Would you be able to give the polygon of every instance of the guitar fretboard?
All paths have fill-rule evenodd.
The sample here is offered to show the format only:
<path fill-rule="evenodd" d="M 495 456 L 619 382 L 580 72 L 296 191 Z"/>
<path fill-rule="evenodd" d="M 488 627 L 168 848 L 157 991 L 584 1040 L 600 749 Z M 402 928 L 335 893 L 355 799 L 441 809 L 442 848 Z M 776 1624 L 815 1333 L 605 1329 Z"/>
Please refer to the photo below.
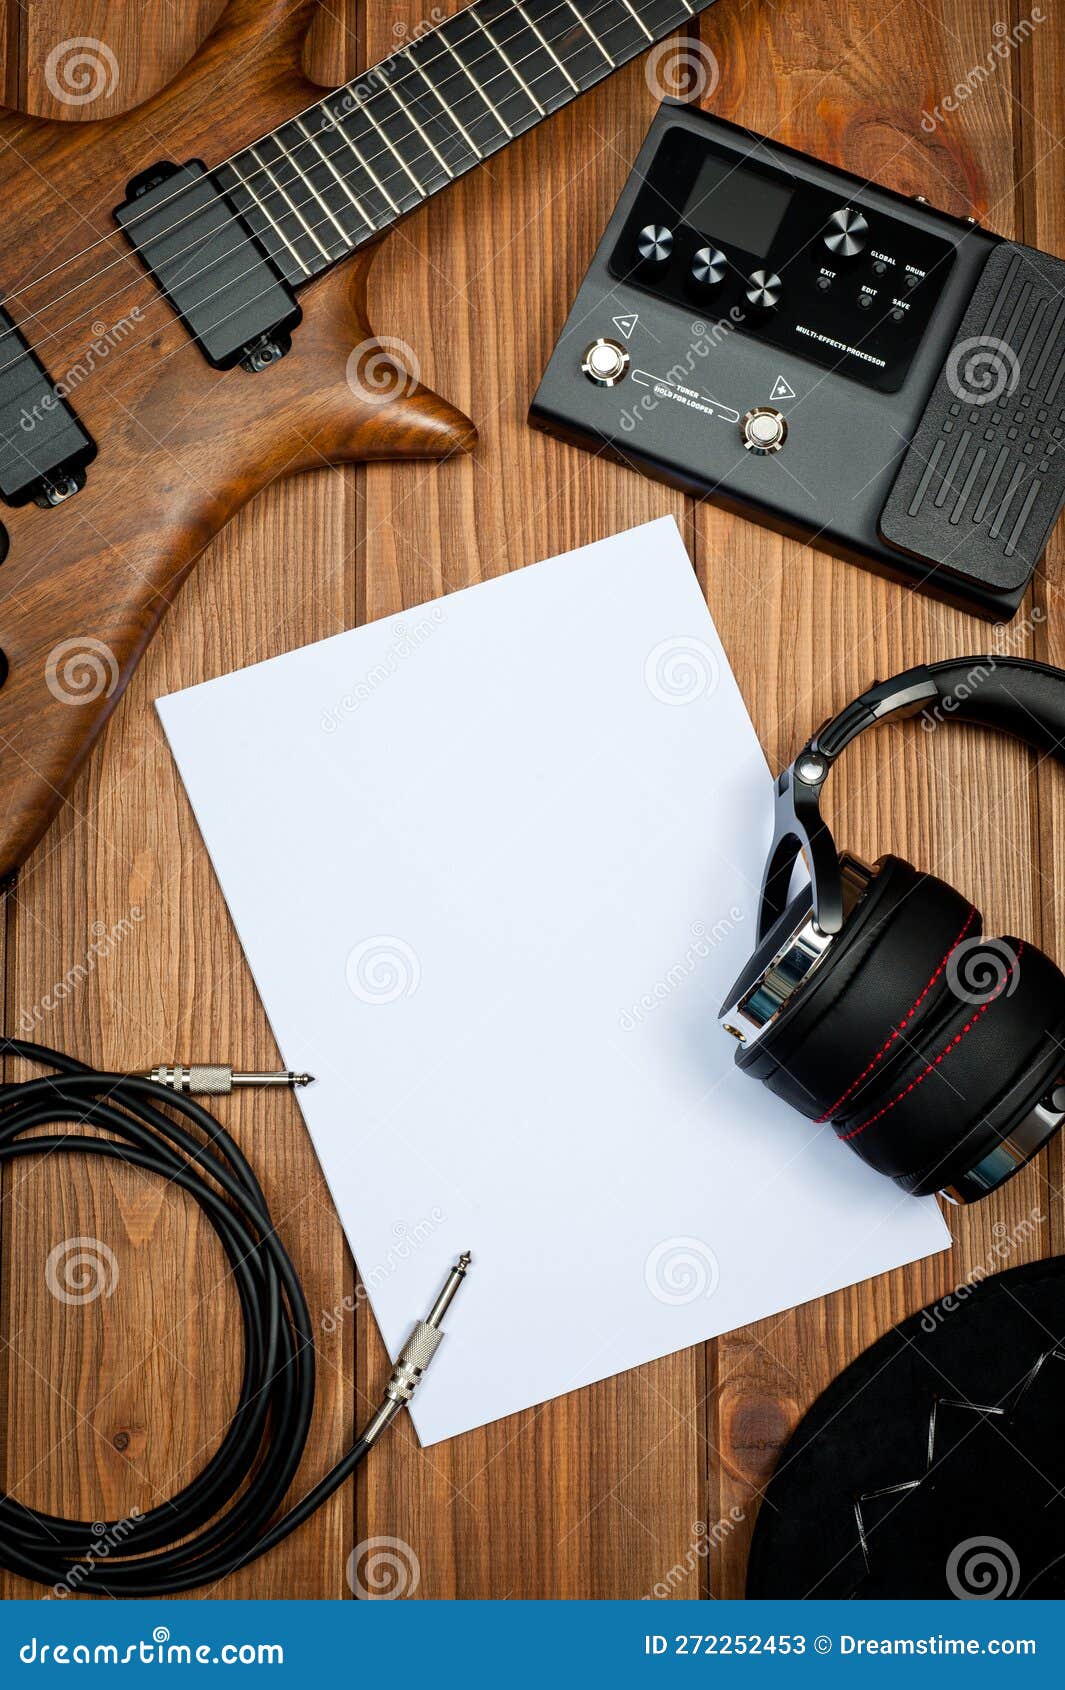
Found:
<path fill-rule="evenodd" d="M 215 174 L 290 284 L 297 286 L 340 260 L 454 180 L 705 9 L 709 0 L 477 0 L 473 5 L 406 44 L 390 57 L 228 161 Z"/>

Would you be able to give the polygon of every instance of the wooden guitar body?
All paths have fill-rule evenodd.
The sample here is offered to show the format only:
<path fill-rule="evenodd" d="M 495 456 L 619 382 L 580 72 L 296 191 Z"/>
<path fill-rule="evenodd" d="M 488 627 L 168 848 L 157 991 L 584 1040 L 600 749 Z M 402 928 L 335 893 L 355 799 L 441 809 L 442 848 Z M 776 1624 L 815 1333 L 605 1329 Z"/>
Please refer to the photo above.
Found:
<path fill-rule="evenodd" d="M 289 355 L 258 373 L 214 370 L 117 231 L 112 217 L 131 178 L 163 158 L 216 163 L 322 96 L 297 70 L 311 0 L 232 0 L 218 28 L 175 82 L 137 111 L 99 123 L 51 123 L 8 113 L 0 114 L 6 234 L 0 246 L 0 298 L 99 448 L 82 491 L 52 508 L 0 506 L 10 545 L 0 571 L 0 644 L 9 668 L 0 692 L 0 875 L 9 875 L 41 836 L 189 568 L 232 514 L 271 480 L 309 467 L 374 459 L 439 458 L 472 448 L 476 434 L 469 420 L 396 366 L 371 334 L 364 301 L 371 246 L 300 291 L 302 315 Z M 248 591 L 255 592 L 255 559 L 248 559 Z"/>

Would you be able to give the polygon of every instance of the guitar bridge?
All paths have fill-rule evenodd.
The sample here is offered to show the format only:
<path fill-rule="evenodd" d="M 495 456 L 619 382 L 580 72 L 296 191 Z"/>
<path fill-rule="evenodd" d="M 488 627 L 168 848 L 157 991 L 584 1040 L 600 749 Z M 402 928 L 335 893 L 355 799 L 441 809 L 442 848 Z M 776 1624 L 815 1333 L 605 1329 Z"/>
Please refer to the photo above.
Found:
<path fill-rule="evenodd" d="M 223 371 L 241 363 L 257 370 L 276 360 L 248 361 L 265 340 L 280 349 L 287 349 L 289 333 L 303 317 L 295 297 L 242 215 L 201 161 L 195 160 L 175 169 L 162 165 L 134 180 L 128 200 L 115 210 L 116 222 L 210 364 Z"/>

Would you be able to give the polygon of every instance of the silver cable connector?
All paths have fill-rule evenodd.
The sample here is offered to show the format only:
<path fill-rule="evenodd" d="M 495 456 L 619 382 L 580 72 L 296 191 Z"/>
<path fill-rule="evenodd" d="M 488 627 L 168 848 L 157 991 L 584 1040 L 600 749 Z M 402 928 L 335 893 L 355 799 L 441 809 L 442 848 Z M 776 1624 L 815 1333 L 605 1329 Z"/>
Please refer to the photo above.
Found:
<path fill-rule="evenodd" d="M 234 1071 L 231 1066 L 220 1064 L 191 1064 L 187 1065 L 160 1065 L 141 1077 L 183 1095 L 217 1096 L 230 1094 L 235 1088 L 302 1087 L 312 1082 L 313 1075 L 291 1071 L 263 1072 Z"/>
<path fill-rule="evenodd" d="M 384 1400 L 360 1435 L 360 1441 L 368 1447 L 374 1443 L 403 1407 L 408 1404 L 444 1337 L 441 1323 L 467 1273 L 472 1260 L 471 1252 L 465 1251 L 449 1272 L 440 1292 L 425 1319 L 417 1321 L 407 1341 L 400 1352 L 385 1390 Z"/>

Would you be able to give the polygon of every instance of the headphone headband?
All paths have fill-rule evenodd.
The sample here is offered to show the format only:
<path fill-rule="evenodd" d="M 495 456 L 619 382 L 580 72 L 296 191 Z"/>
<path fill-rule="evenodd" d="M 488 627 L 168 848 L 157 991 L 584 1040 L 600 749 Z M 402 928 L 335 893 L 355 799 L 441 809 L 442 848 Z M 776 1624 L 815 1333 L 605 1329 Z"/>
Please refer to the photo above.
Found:
<path fill-rule="evenodd" d="M 820 727 L 777 781 L 775 829 L 762 886 L 758 930 L 760 942 L 785 911 L 795 862 L 802 851 L 810 871 L 814 921 L 823 934 L 838 934 L 844 919 L 843 885 L 836 846 L 821 812 L 821 792 L 833 765 L 845 749 L 867 729 L 887 719 L 924 713 L 932 722 L 954 719 L 1001 731 L 1058 760 L 1065 760 L 1065 671 L 1046 664 L 1015 658 L 996 658 L 987 654 L 917 666 L 870 688 Z"/>

